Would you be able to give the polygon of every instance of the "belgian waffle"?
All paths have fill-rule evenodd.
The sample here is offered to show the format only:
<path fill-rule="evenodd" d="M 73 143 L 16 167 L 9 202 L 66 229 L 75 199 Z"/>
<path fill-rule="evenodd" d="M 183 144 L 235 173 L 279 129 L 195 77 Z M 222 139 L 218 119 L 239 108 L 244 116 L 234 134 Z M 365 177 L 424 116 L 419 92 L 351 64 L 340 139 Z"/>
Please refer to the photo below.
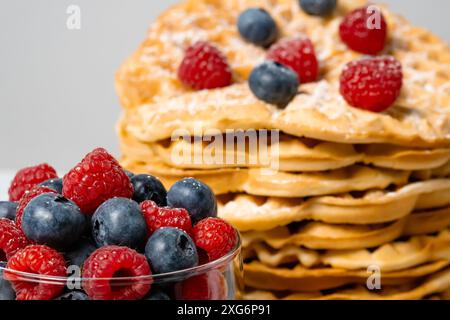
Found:
<path fill-rule="evenodd" d="M 343 144 L 304 138 L 295 138 L 291 136 L 281 136 L 279 143 L 270 146 L 266 152 L 262 153 L 256 148 L 250 149 L 244 145 L 227 147 L 223 142 L 223 149 L 214 150 L 214 159 L 216 163 L 207 163 L 203 160 L 196 163 L 194 159 L 206 159 L 208 144 L 204 142 L 197 145 L 193 142 L 182 140 L 175 141 L 167 140 L 155 142 L 144 142 L 130 136 L 123 129 L 122 120 L 118 126 L 119 138 L 122 151 L 129 158 L 139 162 L 144 162 L 150 159 L 156 159 L 168 166 L 181 169 L 216 169 L 225 167 L 256 168 L 270 167 L 270 164 L 277 162 L 281 171 L 304 172 L 333 170 L 361 163 L 377 167 L 401 170 L 421 170 L 436 169 L 450 162 L 450 148 L 426 149 L 410 148 L 385 144 L 354 145 L 348 144 Z M 227 162 L 227 154 L 232 151 L 236 159 L 243 159 L 243 163 Z M 185 161 L 174 161 L 173 155 L 189 155 Z M 225 141 L 223 137 L 219 135 L 218 139 Z M 254 144 L 259 146 L 259 140 Z"/>
<path fill-rule="evenodd" d="M 450 284 L 450 269 L 446 269 L 431 275 L 422 280 L 412 282 L 401 285 L 387 286 L 379 290 L 369 291 L 365 285 L 356 285 L 346 288 L 326 291 L 304 292 L 296 292 L 287 290 L 279 292 L 273 292 L 262 290 L 255 290 L 250 288 L 243 295 L 243 299 L 271 300 L 274 299 L 299 300 L 313 299 L 322 300 L 327 299 L 332 300 L 404 300 L 423 299 L 437 293 L 446 293 Z"/>
<path fill-rule="evenodd" d="M 437 38 L 428 31 L 411 26 L 407 21 L 387 10 L 383 10 L 391 31 L 391 38 L 386 52 L 394 56 L 402 63 L 404 71 L 404 90 L 396 105 L 386 113 L 373 113 L 349 107 L 338 93 L 338 77 L 344 65 L 360 55 L 347 49 L 340 41 L 337 32 L 342 16 L 353 8 L 363 5 L 365 1 L 344 0 L 339 2 L 339 8 L 333 16 L 326 20 L 310 17 L 302 12 L 295 1 L 288 0 L 268 1 L 241 0 L 221 1 L 191 0 L 174 7 L 159 18 L 151 28 L 145 41 L 123 66 L 117 74 L 117 89 L 123 105 L 128 109 L 125 113 L 125 130 L 141 141 L 151 142 L 169 138 L 176 129 L 185 129 L 192 133 L 200 126 L 204 128 L 231 129 L 277 129 L 294 136 L 344 143 L 383 143 L 434 148 L 450 145 L 450 100 L 449 96 L 450 52 L 448 45 Z M 264 7 L 273 16 L 281 27 L 282 38 L 307 34 L 316 45 L 317 54 L 322 65 L 322 81 L 302 86 L 302 94 L 297 96 L 283 111 L 256 99 L 249 90 L 246 81 L 250 72 L 265 56 L 265 51 L 247 43 L 239 36 L 235 24 L 237 15 L 250 6 Z M 226 88 L 192 92 L 178 81 L 176 70 L 187 46 L 199 40 L 208 40 L 224 52 L 235 74 L 235 84 Z"/>

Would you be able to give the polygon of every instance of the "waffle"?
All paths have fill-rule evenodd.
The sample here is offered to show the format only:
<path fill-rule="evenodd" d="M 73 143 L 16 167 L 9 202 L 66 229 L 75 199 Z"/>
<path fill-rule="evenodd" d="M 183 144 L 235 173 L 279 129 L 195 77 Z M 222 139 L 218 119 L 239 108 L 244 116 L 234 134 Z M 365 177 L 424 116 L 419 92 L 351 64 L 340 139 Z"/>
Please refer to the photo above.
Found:
<path fill-rule="evenodd" d="M 295 263 L 306 268 L 316 268 L 321 266 L 325 266 L 338 269 L 355 270 L 367 269 L 370 265 L 376 265 L 384 272 L 398 271 L 410 268 L 416 267 L 422 264 L 443 260 L 450 260 L 450 233 L 447 229 L 434 236 L 425 235 L 409 237 L 407 240 L 390 242 L 374 249 L 336 250 L 328 250 L 324 252 L 320 252 L 293 245 L 286 245 L 277 251 L 262 243 L 257 243 L 250 245 L 244 249 L 244 258 L 256 260 L 269 267 L 276 268 L 288 264 Z"/>
<path fill-rule="evenodd" d="M 337 288 L 351 284 L 365 284 L 371 273 L 366 270 L 352 270 L 328 268 L 309 269 L 297 266 L 291 269 L 283 268 L 270 268 L 258 262 L 252 262 L 244 265 L 245 278 L 244 281 L 246 286 L 257 289 L 280 291 L 295 291 L 300 289 L 303 291 L 319 291 Z M 430 275 L 444 268 L 448 265 L 448 261 L 443 260 L 438 262 L 424 265 L 405 270 L 389 272 L 381 272 L 382 282 L 385 285 L 399 285 L 404 284 L 416 279 Z"/>
<path fill-rule="evenodd" d="M 296 300 L 316 299 L 317 300 L 408 300 L 422 299 L 435 294 L 441 293 L 446 294 L 450 285 L 450 269 L 445 269 L 424 279 L 425 280 L 399 286 L 390 286 L 382 287 L 382 291 L 369 291 L 365 286 L 357 285 L 339 290 L 335 290 L 331 292 L 295 292 L 291 291 L 277 292 L 272 292 L 265 290 L 255 290 L 250 288 L 244 293 L 242 298 L 246 300 L 271 300 L 275 299 Z"/>
<path fill-rule="evenodd" d="M 355 191 L 362 191 L 372 189 L 383 189 L 391 185 L 403 185 L 407 183 L 410 175 L 410 171 L 400 171 L 388 169 L 377 169 L 360 165 L 324 172 L 293 173 L 277 171 L 263 171 L 259 169 L 249 169 L 229 168 L 206 170 L 182 170 L 166 166 L 160 163 L 154 162 L 141 163 L 129 161 L 125 156 L 121 163 L 127 168 L 135 172 L 151 173 L 159 177 L 165 185 L 170 186 L 180 179 L 187 177 L 193 177 L 203 181 L 209 185 L 217 195 L 233 192 L 245 192 L 252 195 L 286 197 L 292 198 L 310 196 L 331 194 Z"/>
<path fill-rule="evenodd" d="M 355 249 L 375 247 L 394 240 L 400 236 L 406 236 L 426 234 L 437 232 L 450 225 L 450 208 L 434 210 L 423 213 L 417 213 L 391 223 L 376 225 L 333 225 L 320 222 L 309 222 L 301 225 L 300 227 L 294 228 L 288 226 L 275 228 L 268 231 L 253 231 L 242 233 L 242 241 L 243 247 L 248 247 L 254 243 L 263 242 L 276 249 L 280 249 L 287 245 L 303 246 L 312 249 Z"/>
<path fill-rule="evenodd" d="M 227 146 L 222 135 L 210 139 L 222 141 L 222 149 L 214 148 L 213 161 L 202 161 L 210 155 L 210 142 L 195 143 L 184 140 L 171 141 L 167 140 L 150 143 L 142 142 L 129 136 L 121 129 L 122 123 L 118 128 L 121 149 L 123 154 L 137 162 L 145 162 L 149 159 L 157 159 L 168 166 L 181 169 L 212 169 L 236 167 L 245 168 L 267 168 L 276 163 L 280 171 L 305 172 L 333 170 L 361 163 L 383 168 L 402 170 L 429 170 L 441 167 L 450 162 L 450 148 L 426 149 L 416 149 L 384 144 L 360 145 L 342 144 L 303 138 L 296 138 L 289 136 L 281 135 L 279 143 L 269 145 L 267 151 L 261 152 L 258 148 L 260 141 L 255 139 L 255 148 L 248 148 L 246 144 Z M 226 161 L 230 153 L 234 155 L 233 159 L 240 159 L 240 161 Z M 173 155 L 190 155 L 185 159 L 178 159 Z"/>
<path fill-rule="evenodd" d="M 312 220 L 335 224 L 374 224 L 388 222 L 400 219 L 408 215 L 414 210 L 423 210 L 442 207 L 450 205 L 450 179 L 437 179 L 409 184 L 394 191 L 378 190 L 365 192 L 358 197 L 349 193 L 340 195 L 316 197 L 305 199 L 290 199 L 271 197 L 258 197 L 242 194 L 231 197 L 219 197 L 219 215 L 230 222 L 242 231 L 255 230 L 268 230 L 294 222 Z"/>
<path fill-rule="evenodd" d="M 218 129 L 223 132 L 228 129 L 277 129 L 291 135 L 341 143 L 379 143 L 436 148 L 450 145 L 450 50 L 448 45 L 427 31 L 412 26 L 402 18 L 383 9 L 391 31 L 390 40 L 386 52 L 394 56 L 402 63 L 404 71 L 404 89 L 396 104 L 384 113 L 373 113 L 349 107 L 338 91 L 338 77 L 344 65 L 360 56 L 345 47 L 340 41 L 337 32 L 342 15 L 354 8 L 363 5 L 366 1 L 344 0 L 339 2 L 339 8 L 334 15 L 326 21 L 305 15 L 292 0 L 233 0 L 227 1 L 191 0 L 174 7 L 156 21 L 150 29 L 146 40 L 121 68 L 116 77 L 116 87 L 123 106 L 127 109 L 124 115 L 126 132 L 141 141 L 152 142 L 169 138 L 175 130 L 183 129 L 193 133 L 197 127 Z M 315 44 L 321 67 L 322 82 L 302 85 L 300 94 L 285 109 L 281 110 L 256 99 L 245 82 L 253 68 L 265 58 L 265 51 L 241 40 L 235 26 L 237 15 L 251 5 L 263 7 L 271 13 L 280 27 L 281 38 L 307 34 Z M 225 88 L 192 92 L 178 81 L 176 70 L 187 46 L 198 40 L 208 40 L 224 52 L 234 73 L 235 84 Z"/>

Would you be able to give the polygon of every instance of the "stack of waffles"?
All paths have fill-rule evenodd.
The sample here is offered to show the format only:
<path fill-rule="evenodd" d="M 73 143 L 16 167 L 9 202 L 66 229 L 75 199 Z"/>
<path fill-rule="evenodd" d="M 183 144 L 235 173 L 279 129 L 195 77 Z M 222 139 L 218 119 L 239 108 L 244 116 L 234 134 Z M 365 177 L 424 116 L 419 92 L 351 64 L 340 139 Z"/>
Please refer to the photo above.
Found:
<path fill-rule="evenodd" d="M 122 155 L 122 164 L 132 172 L 153 174 L 162 178 L 167 187 L 183 177 L 196 177 L 211 186 L 219 199 L 219 215 L 241 231 L 243 242 L 245 281 L 244 299 L 413 299 L 450 298 L 450 48 L 429 32 L 413 26 L 381 5 L 389 26 L 389 41 L 384 53 L 392 55 L 402 63 L 404 76 L 402 93 L 395 105 L 381 114 L 350 107 L 339 93 L 339 77 L 344 65 L 362 56 L 348 49 L 339 39 L 338 30 L 342 17 L 353 9 L 364 5 L 365 1 L 339 0 L 337 12 L 325 19 L 306 15 L 294 0 L 191 0 L 171 8 L 153 24 L 144 43 L 125 63 L 117 75 L 117 88 L 124 110 L 118 126 Z M 320 81 L 300 85 L 300 93 L 283 109 L 261 102 L 250 91 L 247 81 L 251 70 L 265 59 L 265 50 L 248 43 L 241 38 L 236 27 L 237 15 L 249 7 L 264 7 L 277 22 L 282 38 L 308 35 L 314 44 L 320 64 Z M 233 73 L 233 84 L 225 88 L 195 91 L 184 86 L 177 77 L 177 69 L 188 46 L 200 40 L 209 41 L 225 53 Z M 247 142 L 255 138 L 257 147 L 224 144 L 230 132 L 247 132 Z M 180 162 L 180 154 L 189 155 Z M 212 149 L 211 141 L 219 141 Z"/>

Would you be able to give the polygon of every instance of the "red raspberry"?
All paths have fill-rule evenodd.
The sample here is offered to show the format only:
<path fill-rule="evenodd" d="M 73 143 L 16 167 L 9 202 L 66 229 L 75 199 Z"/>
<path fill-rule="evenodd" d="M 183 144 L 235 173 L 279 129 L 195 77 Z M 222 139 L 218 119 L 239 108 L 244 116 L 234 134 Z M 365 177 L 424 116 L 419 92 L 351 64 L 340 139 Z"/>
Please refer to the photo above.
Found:
<path fill-rule="evenodd" d="M 267 58 L 291 68 L 292 70 L 296 72 L 301 82 L 304 83 L 312 82 L 317 80 L 319 69 L 318 63 L 313 44 L 308 38 L 299 38 L 297 39 L 288 39 L 282 40 L 272 45 L 268 52 Z"/>
<path fill-rule="evenodd" d="M 46 187 L 35 186 L 30 190 L 26 192 L 20 200 L 16 211 L 16 215 L 15 219 L 16 225 L 21 231 L 22 229 L 22 219 L 24 211 L 29 202 L 36 197 L 42 194 L 47 193 L 56 193 L 54 190 Z"/>
<path fill-rule="evenodd" d="M 9 195 L 10 201 L 19 201 L 25 192 L 29 190 L 34 186 L 49 179 L 57 178 L 57 174 L 54 168 L 53 168 L 47 164 L 41 164 L 36 166 L 24 168 L 17 172 L 13 180 L 9 189 Z"/>
<path fill-rule="evenodd" d="M 210 261 L 217 260 L 231 251 L 237 243 L 237 234 L 234 228 L 229 224 L 223 220 L 218 218 L 207 218 L 202 220 L 195 225 L 193 229 L 193 236 L 196 246 L 207 253 Z"/>
<path fill-rule="evenodd" d="M 115 246 L 106 246 L 96 250 L 86 259 L 83 269 L 83 278 L 91 278 L 92 280 L 86 280 L 83 285 L 84 288 L 89 297 L 95 300 L 137 300 L 142 298 L 149 292 L 152 282 L 149 278 L 137 280 L 126 279 L 126 280 L 93 280 L 99 278 L 113 278 L 136 277 L 150 276 L 151 272 L 150 267 L 144 255 L 140 254 L 134 250 L 127 247 Z"/>
<path fill-rule="evenodd" d="M 150 236 L 153 232 L 162 227 L 175 227 L 180 229 L 191 235 L 192 225 L 191 220 L 189 214 L 187 210 L 183 208 L 178 208 L 158 207 L 155 202 L 148 200 L 141 203 L 141 209 L 147 225 L 149 232 Z"/>
<path fill-rule="evenodd" d="M 91 214 L 105 201 L 114 197 L 120 197 L 131 198 L 133 194 L 133 188 L 130 179 L 116 160 L 103 148 L 98 148 L 90 153 L 74 168 L 65 175 L 63 179 L 63 195 L 76 203 L 84 214 Z"/>
<path fill-rule="evenodd" d="M 388 29 L 386 21 L 380 10 L 374 12 L 369 9 L 373 7 L 365 7 L 354 10 L 346 16 L 340 25 L 340 29 L 339 29 L 341 40 L 352 50 L 365 54 L 373 55 L 378 53 L 384 49 L 386 42 Z M 375 25 L 378 21 L 379 25 Z"/>
<path fill-rule="evenodd" d="M 225 277 L 217 270 L 212 270 L 208 272 L 188 279 L 176 284 L 174 289 L 176 300 L 223 300 L 227 299 L 227 287 Z"/>
<path fill-rule="evenodd" d="M 364 59 L 352 62 L 347 65 L 342 72 L 340 80 L 340 90 L 342 95 L 349 104 L 355 107 L 375 112 L 380 112 L 385 110 L 393 104 L 400 94 L 403 80 L 402 68 L 401 63 L 392 57 L 380 57 L 376 58 Z"/>
<path fill-rule="evenodd" d="M 46 276 L 61 277 L 66 277 L 66 264 L 63 255 L 51 248 L 44 245 L 30 245 L 19 251 L 8 261 L 7 268 L 15 271 Z M 16 293 L 17 300 L 50 300 L 61 294 L 64 288 L 65 284 L 63 280 L 58 284 L 41 281 L 37 278 L 24 276 L 10 271 L 5 271 L 4 277 L 11 282 Z"/>
<path fill-rule="evenodd" d="M 197 42 L 186 50 L 185 56 L 178 70 L 179 79 L 185 84 L 197 90 L 224 87 L 230 85 L 232 81 L 232 74 L 225 56 L 214 46 L 206 42 Z"/>
<path fill-rule="evenodd" d="M 10 259 L 18 250 L 22 249 L 28 245 L 28 241 L 22 231 L 18 228 L 16 226 L 13 221 L 5 218 L 0 218 L 0 261 L 5 261 Z"/>

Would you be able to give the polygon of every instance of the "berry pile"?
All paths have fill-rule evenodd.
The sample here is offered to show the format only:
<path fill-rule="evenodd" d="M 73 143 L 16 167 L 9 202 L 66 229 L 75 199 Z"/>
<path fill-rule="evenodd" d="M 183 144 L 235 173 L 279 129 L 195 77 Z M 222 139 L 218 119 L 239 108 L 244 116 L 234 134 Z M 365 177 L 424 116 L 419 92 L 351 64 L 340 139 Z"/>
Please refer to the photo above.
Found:
<path fill-rule="evenodd" d="M 282 33 L 276 21 L 266 9 L 256 7 L 244 10 L 238 17 L 236 23 L 236 30 L 246 42 L 267 49 L 267 60 L 253 69 L 248 80 L 250 90 L 260 100 L 284 109 L 298 94 L 300 84 L 318 81 L 320 69 L 313 42 L 307 37 L 279 39 Z M 355 61 L 346 66 L 341 77 L 341 94 L 350 106 L 372 112 L 381 112 L 393 105 L 400 94 L 403 76 L 399 62 L 389 63 L 384 67 L 380 67 L 379 59 L 389 60 L 395 58 L 389 57 L 363 58 L 370 61 L 361 62 Z M 232 85 L 232 71 L 224 54 L 211 43 L 200 41 L 187 48 L 185 56 L 178 69 L 178 74 L 180 81 L 194 89 L 212 89 Z M 370 55 L 380 54 L 385 49 L 388 37 L 388 25 L 381 11 L 375 6 L 366 6 L 352 11 L 342 19 L 338 29 L 340 39 L 349 49 L 361 54 Z M 335 12 L 338 4 L 337 0 L 299 0 L 299 7 L 308 15 L 326 18 Z M 360 86 L 355 85 L 359 75 L 363 77 Z M 365 69 L 368 65 L 370 70 Z"/>
<path fill-rule="evenodd" d="M 224 299 L 227 295 L 227 286 L 223 274 L 210 271 L 200 276 L 189 277 L 189 273 L 173 283 L 168 283 L 161 287 L 152 285 L 151 275 L 180 271 L 219 259 L 233 250 L 238 241 L 237 232 L 227 223 L 217 217 L 217 204 L 214 194 L 208 186 L 198 180 L 187 178 L 176 182 L 168 192 L 157 178 L 149 175 L 138 175 L 125 171 L 106 150 L 99 148 L 90 153 L 61 179 L 57 177 L 55 170 L 48 165 L 41 165 L 24 169 L 18 172 L 10 188 L 11 201 L 0 202 L 0 260 L 5 268 L 1 277 L 0 296 L 20 300 L 130 300 L 143 299 L 147 300 L 190 299 Z M 76 267 L 82 280 L 81 286 L 69 290 L 64 280 Z M 59 281 L 39 281 L 39 277 L 58 277 Z M 27 279 L 15 272 L 35 274 L 34 279 Z"/>

